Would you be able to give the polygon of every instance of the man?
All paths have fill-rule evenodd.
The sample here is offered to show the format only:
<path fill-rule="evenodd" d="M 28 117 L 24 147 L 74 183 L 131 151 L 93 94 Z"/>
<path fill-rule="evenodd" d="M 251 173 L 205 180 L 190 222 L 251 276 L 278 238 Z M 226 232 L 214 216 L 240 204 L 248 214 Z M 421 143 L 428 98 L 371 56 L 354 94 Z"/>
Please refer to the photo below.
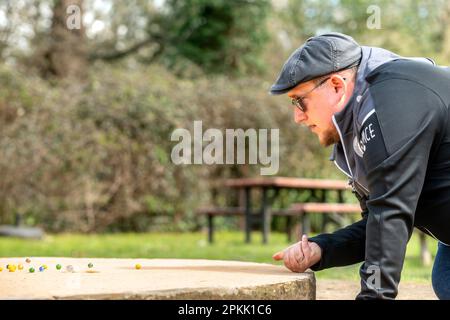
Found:
<path fill-rule="evenodd" d="M 283 260 L 286 267 L 295 272 L 302 272 L 309 268 L 316 271 L 331 267 L 348 265 L 364 261 L 360 269 L 361 290 L 356 299 L 392 299 L 396 297 L 407 244 L 415 227 L 438 240 L 439 244 L 432 275 L 433 288 L 440 299 L 450 299 L 450 72 L 448 68 L 435 66 L 433 61 L 423 58 L 407 59 L 380 48 L 360 46 L 350 37 L 339 33 L 330 33 L 308 39 L 305 44 L 296 50 L 285 63 L 278 78 L 271 88 L 271 94 L 287 94 L 295 107 L 294 116 L 297 123 L 308 126 L 324 146 L 334 145 L 332 159 L 338 168 L 347 175 L 362 208 L 362 220 L 331 234 L 324 234 L 308 239 L 304 234 L 301 241 L 274 255 L 274 259 Z"/>

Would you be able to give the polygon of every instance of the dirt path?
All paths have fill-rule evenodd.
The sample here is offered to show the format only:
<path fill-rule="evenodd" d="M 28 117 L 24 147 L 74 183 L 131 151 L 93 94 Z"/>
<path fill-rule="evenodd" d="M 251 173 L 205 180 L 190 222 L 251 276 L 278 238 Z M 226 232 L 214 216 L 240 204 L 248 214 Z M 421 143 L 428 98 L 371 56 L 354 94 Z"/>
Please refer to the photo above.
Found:
<path fill-rule="evenodd" d="M 328 280 L 316 279 L 317 283 L 316 300 L 353 300 L 358 293 L 360 289 L 359 281 L 337 280 Z M 410 282 L 402 282 L 399 287 L 399 294 L 397 299 L 404 300 L 433 300 L 437 299 L 433 291 L 431 284 Z"/>

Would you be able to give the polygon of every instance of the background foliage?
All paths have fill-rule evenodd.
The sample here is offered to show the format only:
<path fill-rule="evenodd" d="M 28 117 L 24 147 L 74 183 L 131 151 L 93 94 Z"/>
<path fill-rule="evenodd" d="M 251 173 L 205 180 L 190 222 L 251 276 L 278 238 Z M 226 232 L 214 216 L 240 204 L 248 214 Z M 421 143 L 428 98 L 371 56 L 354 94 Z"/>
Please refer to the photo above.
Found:
<path fill-rule="evenodd" d="M 328 31 L 341 31 L 351 35 L 363 45 L 381 46 L 407 56 L 430 56 L 442 65 L 450 62 L 450 7 L 447 1 L 292 0 L 288 1 L 216 0 L 119 1 L 99 0 L 19 0 L 0 3 L 0 217 L 0 223 L 13 223 L 17 213 L 23 215 L 27 225 L 39 225 L 50 231 L 80 231 L 85 232 L 171 230 L 196 230 L 201 225 L 193 212 L 201 205 L 237 200 L 234 195 L 226 194 L 220 184 L 223 178 L 258 175 L 258 165 L 174 166 L 169 157 L 174 143 L 169 138 L 175 128 L 192 129 L 194 120 L 203 120 L 203 128 L 280 128 L 280 176 L 343 178 L 327 160 L 329 151 L 320 147 L 313 135 L 293 123 L 292 110 L 287 97 L 271 97 L 267 93 L 281 66 L 292 51 L 310 36 Z M 83 8 L 83 28 L 74 33 L 57 22 L 66 19 L 64 8 L 75 3 Z M 382 29 L 367 29 L 367 7 L 377 4 L 381 10 Z"/>

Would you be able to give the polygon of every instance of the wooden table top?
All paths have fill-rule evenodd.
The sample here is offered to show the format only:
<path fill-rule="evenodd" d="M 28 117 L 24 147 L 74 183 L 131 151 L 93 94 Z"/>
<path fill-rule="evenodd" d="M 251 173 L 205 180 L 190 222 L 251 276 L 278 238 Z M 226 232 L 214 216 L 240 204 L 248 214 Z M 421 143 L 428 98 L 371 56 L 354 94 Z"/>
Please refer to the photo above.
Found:
<path fill-rule="evenodd" d="M 249 178 L 227 179 L 225 182 L 225 186 L 234 188 L 257 187 L 272 187 L 279 188 L 302 189 L 316 189 L 339 190 L 346 190 L 351 188 L 346 180 L 318 179 L 295 178 L 289 177 L 257 177 L 253 178 Z"/>

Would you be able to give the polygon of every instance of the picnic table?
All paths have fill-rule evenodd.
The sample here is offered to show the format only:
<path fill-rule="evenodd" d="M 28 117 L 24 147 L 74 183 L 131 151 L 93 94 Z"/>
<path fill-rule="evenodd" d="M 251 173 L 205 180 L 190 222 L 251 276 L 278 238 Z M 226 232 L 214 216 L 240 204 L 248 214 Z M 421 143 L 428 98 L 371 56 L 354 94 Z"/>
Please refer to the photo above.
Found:
<path fill-rule="evenodd" d="M 268 243 L 270 228 L 270 219 L 272 215 L 285 216 L 289 218 L 295 215 L 302 215 L 302 232 L 307 233 L 305 226 L 308 222 L 306 213 L 310 212 L 331 213 L 349 213 L 360 212 L 359 205 L 344 203 L 343 193 L 352 189 L 346 180 L 313 179 L 282 177 L 258 177 L 254 178 L 226 179 L 224 185 L 244 192 L 244 206 L 235 208 L 207 208 L 199 211 L 203 214 L 208 215 L 209 231 L 208 237 L 210 244 L 213 240 L 213 224 L 212 220 L 214 216 L 243 215 L 245 218 L 245 242 L 250 244 L 252 228 L 256 222 L 262 224 L 262 238 L 264 244 Z M 273 210 L 272 205 L 280 194 L 280 190 L 295 190 L 299 192 L 309 191 L 311 195 L 308 200 L 312 198 L 315 202 L 294 203 L 290 208 L 283 210 Z M 431 255 L 428 249 L 425 233 L 419 231 L 420 251 L 420 256 L 423 264 L 427 266 L 431 264 Z M 259 209 L 254 210 L 252 194 L 255 190 L 259 190 L 261 195 Z M 328 203 L 328 195 L 330 191 L 337 192 L 337 203 Z"/>
<path fill-rule="evenodd" d="M 313 179 L 285 177 L 257 177 L 253 178 L 245 178 L 229 179 L 225 180 L 224 186 L 239 190 L 243 196 L 243 201 L 244 205 L 236 208 L 207 208 L 198 212 L 208 215 L 209 231 L 208 237 L 210 244 L 213 240 L 213 224 L 212 220 L 214 216 L 241 215 L 245 218 L 245 242 L 250 244 L 252 228 L 256 222 L 262 224 L 262 240 L 264 244 L 268 243 L 270 231 L 271 216 L 276 215 L 291 218 L 292 216 L 301 215 L 302 221 L 302 233 L 307 233 L 308 228 L 304 228 L 309 222 L 307 213 L 313 212 L 324 213 L 351 213 L 360 212 L 359 204 L 344 203 L 344 192 L 352 190 L 347 180 Z M 290 208 L 282 210 L 278 209 L 274 210 L 272 206 L 282 190 L 295 190 L 298 192 L 310 192 L 311 197 L 315 202 L 294 203 Z M 431 265 L 431 255 L 428 249 L 425 234 L 421 232 L 419 233 L 420 245 L 420 254 L 423 265 Z M 256 209 L 252 207 L 252 192 L 259 190 L 261 195 L 260 202 L 260 207 Z M 328 196 L 329 192 L 337 192 L 337 203 L 328 203 Z"/>
<path fill-rule="evenodd" d="M 247 243 L 251 243 L 251 230 L 254 223 L 258 222 L 262 223 L 262 237 L 263 243 L 267 243 L 270 231 L 270 214 L 271 206 L 283 189 L 294 189 L 298 191 L 309 191 L 313 194 L 320 190 L 321 194 L 319 201 L 323 203 L 327 203 L 327 191 L 337 191 L 338 195 L 338 202 L 344 203 L 343 192 L 347 190 L 352 190 L 346 180 L 313 179 L 284 177 L 258 177 L 254 178 L 249 178 L 229 179 L 225 181 L 225 186 L 232 188 L 240 189 L 244 191 L 245 214 L 245 239 Z M 257 189 L 261 190 L 260 211 L 255 213 L 252 207 L 252 192 Z M 270 198 L 269 193 L 273 193 Z"/>

